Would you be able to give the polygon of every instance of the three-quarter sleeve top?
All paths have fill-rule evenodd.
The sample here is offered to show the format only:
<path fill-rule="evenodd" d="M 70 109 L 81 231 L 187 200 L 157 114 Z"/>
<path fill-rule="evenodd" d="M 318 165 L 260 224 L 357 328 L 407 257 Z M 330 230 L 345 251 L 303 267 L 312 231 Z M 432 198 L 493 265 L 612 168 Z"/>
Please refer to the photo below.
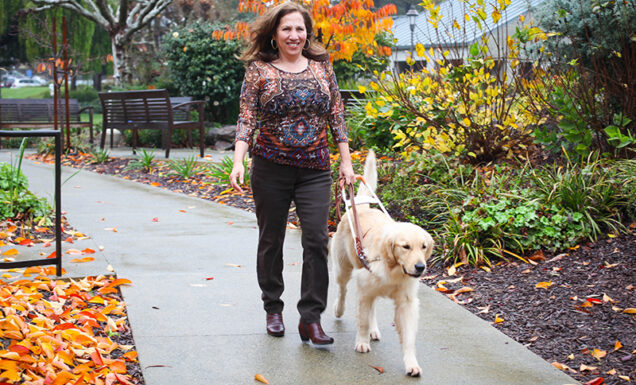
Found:
<path fill-rule="evenodd" d="M 347 142 L 347 132 L 344 120 L 344 110 L 335 75 L 330 63 L 309 60 L 307 68 L 299 73 L 286 72 L 269 63 L 254 60 L 247 68 L 240 96 L 240 111 L 237 124 L 236 140 L 252 144 L 254 133 L 258 132 L 256 140 L 252 148 L 252 154 L 279 164 L 322 170 L 330 169 L 327 128 L 331 130 L 333 141 L 337 143 Z"/>

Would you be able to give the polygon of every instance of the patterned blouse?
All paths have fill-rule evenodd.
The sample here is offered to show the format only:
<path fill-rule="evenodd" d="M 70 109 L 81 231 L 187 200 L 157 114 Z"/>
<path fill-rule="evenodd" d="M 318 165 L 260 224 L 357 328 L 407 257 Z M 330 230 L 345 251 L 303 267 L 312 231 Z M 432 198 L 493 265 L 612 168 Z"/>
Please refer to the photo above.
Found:
<path fill-rule="evenodd" d="M 237 124 L 236 140 L 248 142 L 251 146 L 254 132 L 259 131 L 255 142 L 251 153 L 279 164 L 322 170 L 330 169 L 327 135 L 327 127 L 330 128 L 334 142 L 339 143 L 348 141 L 344 118 L 343 106 L 335 75 L 329 62 L 309 61 L 307 68 L 301 72 L 296 73 L 286 72 L 264 61 L 254 61 L 247 67 L 240 98 L 240 111 Z"/>

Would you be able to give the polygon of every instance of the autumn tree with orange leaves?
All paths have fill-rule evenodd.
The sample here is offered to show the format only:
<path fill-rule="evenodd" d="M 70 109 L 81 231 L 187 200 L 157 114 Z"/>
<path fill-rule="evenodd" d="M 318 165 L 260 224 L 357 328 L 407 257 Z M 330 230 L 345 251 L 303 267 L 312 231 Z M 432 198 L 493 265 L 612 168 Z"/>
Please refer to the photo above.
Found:
<path fill-rule="evenodd" d="M 396 6 L 390 3 L 374 11 L 374 0 L 343 0 L 337 4 L 332 4 L 327 0 L 304 0 L 299 2 L 308 9 L 312 16 L 315 23 L 316 37 L 325 47 L 329 53 L 331 61 L 340 60 L 351 60 L 355 52 L 360 51 L 367 55 L 388 56 L 392 53 L 390 47 L 380 45 L 375 41 L 375 36 L 390 29 L 392 25 L 392 20 L 390 16 L 396 13 Z M 238 11 L 242 13 L 252 13 L 260 16 L 270 7 L 282 3 L 282 0 L 267 1 L 261 0 L 239 0 Z M 229 40 L 238 38 L 246 40 L 249 36 L 249 25 L 245 22 L 238 22 L 233 29 L 219 30 L 214 33 L 214 38 Z"/>

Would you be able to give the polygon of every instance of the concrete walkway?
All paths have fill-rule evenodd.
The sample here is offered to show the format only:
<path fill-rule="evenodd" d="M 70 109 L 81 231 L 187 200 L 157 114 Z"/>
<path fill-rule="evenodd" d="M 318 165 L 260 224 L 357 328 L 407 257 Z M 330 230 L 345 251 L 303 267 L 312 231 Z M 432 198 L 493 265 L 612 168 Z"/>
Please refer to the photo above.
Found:
<path fill-rule="evenodd" d="M 94 262 L 73 265 L 65 254 L 64 267 L 70 276 L 109 274 L 106 266 L 111 265 L 118 277 L 131 279 L 134 285 L 122 287 L 146 385 L 255 384 L 254 375 L 260 373 L 273 384 L 379 384 L 562 385 L 576 382 L 493 327 L 425 285 L 420 288 L 420 322 L 417 340 L 417 355 L 424 374 L 420 379 L 404 376 L 399 339 L 392 326 L 393 310 L 390 301 L 378 303 L 378 321 L 383 340 L 372 345 L 372 353 L 360 354 L 353 350 L 355 334 L 355 288 L 353 284 L 344 318 L 336 321 L 331 310 L 334 288 L 331 284 L 329 306 L 323 317 L 323 328 L 336 339 L 333 345 L 321 348 L 301 343 L 297 330 L 298 315 L 295 306 L 299 295 L 301 250 L 299 231 L 288 231 L 285 250 L 285 319 L 288 332 L 284 338 L 269 337 L 265 332 L 265 317 L 255 274 L 256 224 L 254 215 L 244 211 L 118 178 L 81 171 L 63 186 L 62 205 L 70 224 L 92 238 L 72 245 L 64 244 L 64 249 L 104 246 Z M 53 166 L 24 161 L 22 170 L 29 178 L 31 191 L 51 198 L 53 189 Z M 0 161 L 9 161 L 9 150 L 0 150 Z M 380 374 L 369 365 L 383 367 L 386 373 Z M 65 168 L 63 180 L 76 170 Z"/>

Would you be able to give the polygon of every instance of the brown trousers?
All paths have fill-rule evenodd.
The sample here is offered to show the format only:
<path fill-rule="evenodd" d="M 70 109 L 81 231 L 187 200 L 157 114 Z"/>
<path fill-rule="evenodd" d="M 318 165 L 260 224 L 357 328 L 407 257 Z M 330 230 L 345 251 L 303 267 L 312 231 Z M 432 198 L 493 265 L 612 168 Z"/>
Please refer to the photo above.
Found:
<path fill-rule="evenodd" d="M 302 230 L 301 242 L 303 249 L 303 259 L 301 285 L 301 296 L 297 306 L 302 321 L 308 323 L 320 321 L 320 316 L 326 307 L 329 278 L 327 261 L 328 249 L 328 230 L 327 226 L 330 201 L 331 174 L 329 170 L 315 170 L 277 164 L 254 155 L 251 174 L 251 186 L 254 198 L 259 234 L 257 257 L 257 275 L 265 311 L 270 314 L 282 312 L 284 304 L 280 297 L 284 290 L 283 273 L 283 246 L 289 209 L 292 201 L 295 203 Z"/>

